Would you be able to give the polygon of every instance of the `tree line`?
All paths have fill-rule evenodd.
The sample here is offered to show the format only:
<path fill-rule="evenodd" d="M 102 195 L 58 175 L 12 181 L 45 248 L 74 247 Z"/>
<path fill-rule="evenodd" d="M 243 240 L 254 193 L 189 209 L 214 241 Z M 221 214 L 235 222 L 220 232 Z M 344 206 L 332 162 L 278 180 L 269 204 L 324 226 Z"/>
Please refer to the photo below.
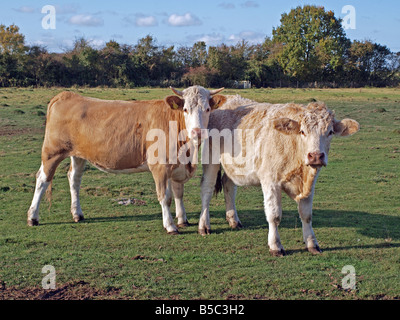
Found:
<path fill-rule="evenodd" d="M 205 42 L 197 42 L 190 46 L 176 47 L 159 45 L 154 37 L 149 35 L 139 40 L 135 45 L 121 44 L 113 40 L 108 41 L 103 48 L 94 48 L 86 38 L 77 38 L 72 48 L 61 53 L 51 53 L 44 47 L 35 45 L 29 46 L 25 45 L 25 38 L 16 25 L 0 25 L 0 86 L 100 86 L 123 87 L 152 86 L 187 86 L 196 84 L 208 87 L 232 87 L 242 80 L 246 80 L 256 87 L 305 86 L 355 87 L 360 86 L 395 86 L 399 84 L 400 76 L 400 52 L 394 54 L 388 47 L 369 40 L 351 40 L 347 38 L 340 19 L 336 18 L 332 11 L 327 11 L 322 7 L 306 5 L 300 6 L 281 16 L 280 25 L 272 30 L 272 37 L 266 37 L 262 43 L 250 44 L 244 40 L 232 45 L 207 46 Z"/>

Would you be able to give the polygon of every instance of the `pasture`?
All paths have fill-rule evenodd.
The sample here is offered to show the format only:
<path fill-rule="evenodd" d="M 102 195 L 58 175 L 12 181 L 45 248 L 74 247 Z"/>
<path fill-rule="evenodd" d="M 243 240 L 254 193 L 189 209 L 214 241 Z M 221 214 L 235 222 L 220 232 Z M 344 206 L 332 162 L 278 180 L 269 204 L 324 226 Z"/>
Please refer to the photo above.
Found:
<path fill-rule="evenodd" d="M 201 165 L 193 179 L 186 183 L 184 200 L 190 226 L 180 230 L 180 235 L 168 236 L 162 226 L 161 209 L 157 199 L 154 183 L 150 173 L 120 175 L 106 174 L 88 164 L 82 182 L 80 198 L 85 220 L 74 224 L 70 211 L 70 197 L 67 175 L 70 160 L 66 160 L 58 167 L 53 184 L 53 198 L 50 210 L 47 201 L 42 201 L 39 227 L 26 227 L 26 214 L 33 196 L 36 172 L 39 168 L 47 102 L 63 89 L 32 89 L 0 88 L 0 299 L 263 299 L 400 299 L 400 89 L 267 89 L 225 90 L 223 94 L 238 94 L 254 100 L 273 103 L 323 101 L 336 112 L 336 119 L 351 118 L 360 122 L 361 130 L 352 137 L 332 140 L 328 167 L 323 168 L 316 186 L 313 215 L 313 227 L 323 254 L 315 256 L 304 250 L 301 226 L 296 204 L 285 195 L 282 200 L 283 216 L 279 229 L 282 242 L 288 255 L 280 258 L 270 256 L 267 241 L 268 225 L 264 216 L 262 191 L 259 187 L 239 187 L 237 197 L 238 215 L 245 228 L 232 231 L 226 222 L 223 194 L 213 197 L 210 207 L 212 234 L 204 237 L 197 234 L 197 226 L 201 206 L 200 191 Z M 90 89 L 72 89 L 83 95 L 107 99 L 138 100 L 163 98 L 173 93 L 168 89 Z M 41 288 L 44 265 L 53 265 L 56 272 L 56 289 L 47 291 Z M 342 267 L 354 266 L 356 277 L 356 288 L 352 290 L 342 287 Z M 130 198 L 137 199 L 126 206 L 118 202 Z"/>

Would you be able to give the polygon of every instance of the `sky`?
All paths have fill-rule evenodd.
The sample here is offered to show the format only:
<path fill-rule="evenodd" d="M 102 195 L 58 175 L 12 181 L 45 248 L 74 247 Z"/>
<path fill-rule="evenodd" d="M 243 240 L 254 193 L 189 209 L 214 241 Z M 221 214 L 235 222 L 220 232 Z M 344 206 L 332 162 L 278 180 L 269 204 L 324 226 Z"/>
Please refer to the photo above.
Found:
<path fill-rule="evenodd" d="M 371 40 L 386 46 L 394 52 L 400 52 L 400 0 L 332 0 L 324 1 L 310 0 L 306 1 L 284 0 L 131 0 L 79 0 L 18 0 L 10 1 L 0 0 L 0 23 L 5 25 L 16 24 L 24 35 L 26 44 L 45 46 L 49 52 L 63 52 L 72 48 L 74 41 L 82 36 L 91 42 L 92 47 L 101 48 L 111 39 L 123 44 L 136 45 L 139 39 L 149 35 L 153 36 L 159 45 L 168 46 L 189 46 L 198 41 L 205 41 L 207 45 L 232 44 L 245 40 L 252 44 L 263 42 L 266 36 L 272 36 L 272 30 L 279 26 L 282 13 L 288 13 L 292 8 L 309 4 L 321 6 L 334 12 L 336 17 L 344 19 L 350 28 L 345 29 L 347 36 L 352 40 Z M 43 10 L 47 4 L 55 8 L 55 16 L 47 16 L 51 11 Z M 346 5 L 352 6 L 352 11 L 346 10 Z M 50 25 L 54 20 L 56 25 Z"/>

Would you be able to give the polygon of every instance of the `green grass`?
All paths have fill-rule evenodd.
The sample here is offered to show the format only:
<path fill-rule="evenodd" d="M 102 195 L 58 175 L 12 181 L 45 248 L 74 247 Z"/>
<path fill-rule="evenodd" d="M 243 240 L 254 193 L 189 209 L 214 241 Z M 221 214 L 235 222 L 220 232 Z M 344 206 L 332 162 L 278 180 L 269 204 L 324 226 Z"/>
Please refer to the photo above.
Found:
<path fill-rule="evenodd" d="M 53 184 L 53 199 L 50 212 L 46 201 L 41 204 L 40 227 L 30 228 L 26 226 L 26 213 L 32 199 L 36 173 L 40 165 L 40 156 L 47 102 L 62 89 L 11 89 L 0 89 L 0 287 L 23 289 L 41 286 L 43 266 L 49 264 L 55 266 L 57 286 L 82 281 L 103 292 L 115 290 L 115 298 L 133 299 L 400 299 L 400 107 L 400 89 L 271 89 L 225 90 L 224 94 L 237 94 L 259 101 L 277 103 L 289 102 L 306 103 L 316 100 L 326 102 L 339 119 L 349 117 L 361 122 L 361 131 L 349 138 L 337 139 L 332 142 L 328 167 L 323 169 L 317 184 L 314 204 L 313 227 L 324 254 L 315 257 L 304 250 L 301 227 L 295 203 L 285 195 L 283 199 L 283 219 L 279 229 L 282 242 L 289 255 L 282 258 L 270 257 L 267 243 L 268 226 L 264 214 L 261 188 L 256 187 L 238 187 L 237 206 L 244 229 L 232 232 L 225 220 L 223 194 L 213 198 L 211 204 L 211 223 L 213 234 L 202 238 L 196 232 L 201 205 L 200 187 L 201 167 L 185 187 L 185 204 L 191 226 L 181 230 L 181 236 L 168 236 L 162 226 L 161 209 L 156 198 L 155 187 L 150 173 L 123 175 L 104 174 L 88 164 L 82 183 L 81 201 L 86 220 L 77 224 L 71 220 L 69 188 L 66 175 L 69 165 L 68 159 L 58 168 Z M 97 89 L 74 89 L 84 95 L 108 99 L 156 99 L 172 93 L 166 89 Z M 356 290 L 343 290 L 341 268 L 352 264 L 356 271 Z M 120 206 L 114 199 L 130 196 L 145 201 L 146 205 Z"/>

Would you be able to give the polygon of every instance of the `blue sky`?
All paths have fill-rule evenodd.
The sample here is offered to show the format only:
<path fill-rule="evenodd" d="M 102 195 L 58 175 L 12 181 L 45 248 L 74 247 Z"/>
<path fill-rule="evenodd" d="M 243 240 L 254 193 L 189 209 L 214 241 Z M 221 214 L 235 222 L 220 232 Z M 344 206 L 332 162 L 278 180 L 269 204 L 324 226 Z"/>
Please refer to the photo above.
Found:
<path fill-rule="evenodd" d="M 199 0 L 195 1 L 187 0 L 133 0 L 129 1 L 115 0 L 83 0 L 79 1 L 69 0 L 15 0 L 2 3 L 0 7 L 0 24 L 9 25 L 13 23 L 19 26 L 25 37 L 26 43 L 43 45 L 51 52 L 61 52 L 72 47 L 73 41 L 82 36 L 91 41 L 93 46 L 102 47 L 110 38 L 120 43 L 135 45 L 140 38 L 149 34 L 156 38 L 160 45 L 190 46 L 197 41 L 203 40 L 209 45 L 217 45 L 221 43 L 234 44 L 243 39 L 251 43 L 261 43 L 266 36 L 271 36 L 273 27 L 277 27 L 280 23 L 281 14 L 300 5 L 311 4 L 319 5 L 335 12 L 336 17 L 344 18 L 347 14 L 341 12 L 344 5 L 351 5 L 355 8 L 356 29 L 346 29 L 347 36 L 351 39 L 363 40 L 368 39 L 387 46 L 394 52 L 400 51 L 399 31 L 400 27 L 400 1 L 396 0 L 333 0 L 323 1 L 311 0 L 305 1 L 285 0 Z M 46 15 L 40 11 L 44 5 L 53 5 L 56 9 L 56 29 L 42 29 L 42 20 Z"/>

